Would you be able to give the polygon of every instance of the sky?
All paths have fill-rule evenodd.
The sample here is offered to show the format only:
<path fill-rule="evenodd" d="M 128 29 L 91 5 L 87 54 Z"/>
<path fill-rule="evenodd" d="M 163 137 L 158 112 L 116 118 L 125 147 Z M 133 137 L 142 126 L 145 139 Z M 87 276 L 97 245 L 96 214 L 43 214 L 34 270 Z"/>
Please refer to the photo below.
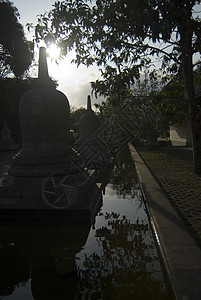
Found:
<path fill-rule="evenodd" d="M 74 53 L 70 53 L 64 60 L 62 60 L 57 64 L 48 59 L 48 68 L 49 74 L 52 78 L 56 79 L 59 85 L 57 89 L 64 93 L 67 97 L 71 106 L 77 108 L 82 107 L 86 107 L 87 100 L 87 96 L 91 93 L 91 89 L 90 82 L 100 78 L 100 74 L 96 66 L 89 67 L 81 66 L 77 68 L 75 64 L 70 63 Z M 25 24 L 30 23 L 37 24 L 37 16 L 51 10 L 55 1 L 53 0 L 10 0 L 14 5 L 18 9 L 20 16 L 19 22 L 24 26 L 24 30 L 27 35 L 27 40 L 33 40 L 34 36 L 34 31 L 28 34 Z M 105 99 L 101 98 L 95 98 L 95 96 L 92 96 L 92 104 L 95 103 L 101 102 Z M 37 77 L 37 71 L 33 74 Z"/>

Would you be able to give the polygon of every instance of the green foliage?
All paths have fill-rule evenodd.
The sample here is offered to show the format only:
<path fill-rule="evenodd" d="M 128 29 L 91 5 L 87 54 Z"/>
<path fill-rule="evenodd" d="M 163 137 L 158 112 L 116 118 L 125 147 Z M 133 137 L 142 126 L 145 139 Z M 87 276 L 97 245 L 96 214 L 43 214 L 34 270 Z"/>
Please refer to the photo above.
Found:
<path fill-rule="evenodd" d="M 201 21 L 199 17 L 195 17 L 194 10 L 196 4 L 200 4 L 201 0 L 167 0 L 163 1 L 159 0 L 124 0 L 98 0 L 94 1 L 86 0 L 68 0 L 60 2 L 56 2 L 53 10 L 39 18 L 39 22 L 36 28 L 36 37 L 39 39 L 44 38 L 51 34 L 54 40 L 63 47 L 65 53 L 74 48 L 77 54 L 75 61 L 78 65 L 82 63 L 89 65 L 95 63 L 100 67 L 102 74 L 103 80 L 94 82 L 93 87 L 97 94 L 111 95 L 118 90 L 122 96 L 129 87 L 139 78 L 139 74 L 142 69 L 149 64 L 157 62 L 166 83 L 182 70 L 184 75 L 185 88 L 190 110 L 190 117 L 192 126 L 192 130 L 194 161 L 194 169 L 196 174 L 201 174 L 201 144 L 200 123 L 196 121 L 200 118 L 201 114 L 200 109 L 200 104 L 195 97 L 194 89 L 193 56 L 196 53 L 200 53 L 201 45 Z"/>
<path fill-rule="evenodd" d="M 53 10 L 39 17 L 36 29 L 36 35 L 37 39 L 50 37 L 58 42 L 64 52 L 71 50 L 75 47 L 77 55 L 76 64 L 84 63 L 89 65 L 95 62 L 100 67 L 104 66 L 103 75 L 106 76 L 111 72 L 111 68 L 116 68 L 116 75 L 129 72 L 129 76 L 125 76 L 128 80 L 132 82 L 138 74 L 139 68 L 143 67 L 150 59 L 150 56 L 159 56 L 162 61 L 162 67 L 169 71 L 176 73 L 181 62 L 181 31 L 187 32 L 191 30 L 195 37 L 193 40 L 192 48 L 193 52 L 199 51 L 200 45 L 201 24 L 199 18 L 193 18 L 192 13 L 193 7 L 201 1 L 180 1 L 176 0 L 172 1 L 150 0 L 139 1 L 105 0 L 90 1 L 76 0 L 56 2 Z M 165 42 L 164 46 L 161 44 Z"/>
<path fill-rule="evenodd" d="M 66 47 L 64 53 L 75 48 L 77 55 L 75 61 L 78 65 L 82 63 L 88 65 L 95 63 L 101 68 L 102 79 L 91 83 L 94 92 L 96 96 L 101 95 L 111 99 L 114 95 L 125 99 L 128 90 L 138 81 L 143 70 L 153 64 L 153 60 L 157 60 L 160 69 L 161 83 L 167 85 L 162 94 L 164 100 L 160 102 L 161 111 L 165 114 L 173 121 L 181 122 L 177 119 L 182 119 L 182 114 L 178 113 L 183 104 L 183 87 L 180 93 L 178 82 L 175 82 L 176 74 L 180 74 L 182 69 L 187 65 L 186 58 L 195 53 L 200 51 L 201 23 L 199 18 L 193 18 L 193 8 L 201 1 L 191 1 L 187 0 L 181 1 L 176 0 L 172 1 L 150 0 L 139 1 L 105 0 L 90 1 L 74 0 L 55 3 L 54 9 L 47 14 L 40 17 L 39 22 L 36 28 L 36 35 L 38 39 L 42 38 L 46 38 L 51 35 L 51 39 L 53 39 Z M 193 74 L 192 69 L 192 65 L 188 65 L 188 72 L 184 72 L 185 83 L 192 82 Z M 192 94 L 193 86 L 186 85 L 189 101 L 193 103 Z M 180 111 L 186 111 L 186 102 L 185 109 Z"/>
<path fill-rule="evenodd" d="M 178 77 L 180 76 L 174 76 L 174 77 L 168 84 L 164 86 L 160 93 L 160 96 L 163 100 L 159 102 L 158 106 L 161 112 L 161 114 L 163 118 L 168 118 L 168 119 L 171 124 L 175 124 L 179 125 L 184 124 L 186 120 L 190 117 L 189 114 L 189 104 L 188 100 L 186 96 L 184 84 L 183 80 Z"/>
<path fill-rule="evenodd" d="M 24 35 L 23 27 L 18 21 L 19 14 L 17 9 L 13 5 L 10 1 L 1 1 L 0 4 L 0 65 L 1 69 L 0 73 L 0 77 L 5 77 L 13 72 L 15 76 L 19 77 L 21 75 L 27 70 L 31 63 L 33 56 L 31 49 L 31 43 L 27 41 Z"/>
<path fill-rule="evenodd" d="M 108 96 L 106 103 L 102 103 L 101 108 L 104 116 L 112 119 L 114 123 L 121 123 L 135 137 L 135 142 L 145 140 L 149 143 L 156 142 L 158 137 L 165 137 L 169 136 L 168 132 L 170 115 L 168 115 L 166 111 L 162 110 L 161 107 L 164 101 L 162 93 L 160 91 L 160 77 L 157 77 L 156 72 L 153 71 L 149 73 L 147 72 L 145 77 L 139 79 L 136 84 L 126 90 L 125 88 L 123 93 L 118 93 L 118 91 Z"/>

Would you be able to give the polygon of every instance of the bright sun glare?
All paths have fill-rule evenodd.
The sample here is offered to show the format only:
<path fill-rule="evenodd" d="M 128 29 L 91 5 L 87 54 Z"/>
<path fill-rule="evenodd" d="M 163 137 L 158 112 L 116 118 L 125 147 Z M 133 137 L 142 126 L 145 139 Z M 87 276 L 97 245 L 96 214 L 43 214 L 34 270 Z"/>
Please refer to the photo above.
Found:
<path fill-rule="evenodd" d="M 59 58 L 60 54 L 60 48 L 57 47 L 56 44 L 52 44 L 51 46 L 47 48 L 47 52 L 49 55 L 51 59 L 57 60 Z"/>

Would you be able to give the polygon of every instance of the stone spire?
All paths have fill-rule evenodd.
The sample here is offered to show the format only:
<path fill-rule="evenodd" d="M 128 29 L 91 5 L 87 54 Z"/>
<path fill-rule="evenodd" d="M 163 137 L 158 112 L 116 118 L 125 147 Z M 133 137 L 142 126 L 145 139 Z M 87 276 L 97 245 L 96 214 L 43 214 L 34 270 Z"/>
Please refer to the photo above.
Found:
<path fill-rule="evenodd" d="M 56 88 L 54 81 L 50 78 L 48 73 L 47 58 L 46 48 L 44 47 L 40 47 L 39 52 L 39 59 L 38 74 L 38 78 L 34 80 L 33 85 L 34 88 L 47 87 L 52 88 Z"/>
<path fill-rule="evenodd" d="M 87 103 L 87 111 L 92 111 L 91 100 L 90 94 L 89 96 L 88 94 Z"/>
<path fill-rule="evenodd" d="M 40 47 L 39 52 L 39 61 L 38 74 L 38 78 L 43 80 L 46 79 L 46 80 L 49 79 L 48 69 L 47 64 L 47 57 L 46 48 L 44 47 Z"/>

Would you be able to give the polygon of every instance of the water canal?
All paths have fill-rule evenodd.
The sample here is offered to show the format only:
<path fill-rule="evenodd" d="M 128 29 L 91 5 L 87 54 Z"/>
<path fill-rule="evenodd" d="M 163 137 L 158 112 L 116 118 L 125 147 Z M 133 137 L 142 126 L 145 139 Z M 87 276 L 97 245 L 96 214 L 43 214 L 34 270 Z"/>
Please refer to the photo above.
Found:
<path fill-rule="evenodd" d="M 103 196 L 103 204 L 92 226 L 89 222 L 83 221 L 42 222 L 36 221 L 15 223 L 7 222 L 0 222 L 0 300 L 33 300 L 69 300 L 73 299 L 94 300 L 103 299 L 138 300 L 155 299 L 153 300 L 173 299 L 169 290 L 160 261 L 155 241 L 142 199 L 142 195 L 137 182 L 134 166 L 128 153 L 122 152 L 118 156 L 110 181 Z"/>

